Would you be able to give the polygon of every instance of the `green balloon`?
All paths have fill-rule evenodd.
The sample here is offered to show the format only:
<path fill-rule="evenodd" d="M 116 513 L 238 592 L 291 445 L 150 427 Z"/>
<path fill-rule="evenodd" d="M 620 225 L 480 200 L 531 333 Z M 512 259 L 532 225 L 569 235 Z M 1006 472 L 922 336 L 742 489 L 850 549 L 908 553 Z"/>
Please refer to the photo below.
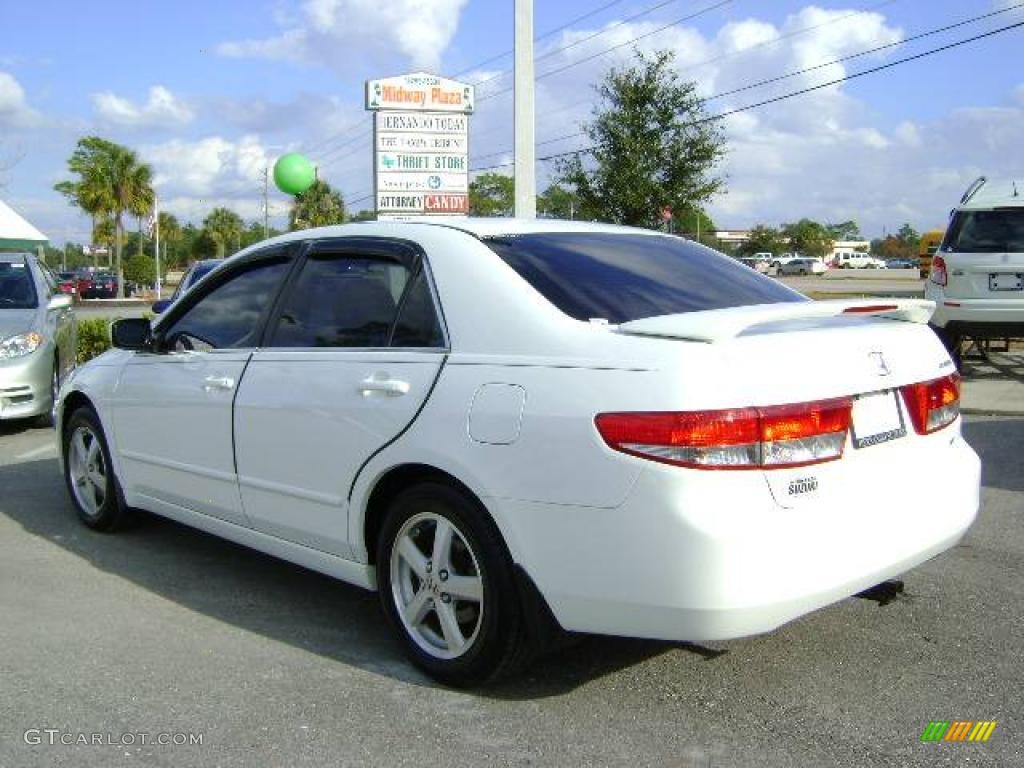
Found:
<path fill-rule="evenodd" d="M 289 153 L 280 157 L 275 163 L 273 174 L 275 184 L 280 191 L 290 195 L 299 195 L 306 191 L 316 180 L 315 168 L 308 158 L 298 153 Z"/>

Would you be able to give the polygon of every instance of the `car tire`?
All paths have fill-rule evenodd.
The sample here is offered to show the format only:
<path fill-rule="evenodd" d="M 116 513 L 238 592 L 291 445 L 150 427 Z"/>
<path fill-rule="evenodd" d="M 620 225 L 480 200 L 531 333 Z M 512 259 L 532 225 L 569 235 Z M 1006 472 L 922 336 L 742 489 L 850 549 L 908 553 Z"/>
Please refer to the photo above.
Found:
<path fill-rule="evenodd" d="M 49 410 L 39 415 L 36 419 L 36 425 L 41 428 L 48 428 L 54 426 L 54 418 L 60 383 L 59 374 L 60 369 L 59 364 L 59 360 L 55 357 L 53 361 L 53 369 L 51 375 L 50 393 L 51 401 Z"/>
<path fill-rule="evenodd" d="M 62 438 L 62 445 L 65 483 L 79 517 L 86 526 L 99 531 L 110 532 L 121 528 L 127 521 L 129 514 L 112 467 L 109 450 L 102 427 L 96 414 L 91 408 L 84 406 L 74 411 L 68 420 Z"/>
<path fill-rule="evenodd" d="M 398 634 L 405 653 L 417 668 L 447 686 L 464 687 L 492 682 L 520 668 L 527 660 L 529 651 L 522 608 L 515 584 L 511 558 L 498 530 L 479 503 L 454 487 L 438 483 L 424 483 L 403 491 L 389 506 L 377 546 L 378 588 L 383 610 Z"/>
<path fill-rule="evenodd" d="M 799 270 L 798 274 L 802 276 L 806 276 L 808 273 L 806 269 L 802 269 L 800 270 Z"/>

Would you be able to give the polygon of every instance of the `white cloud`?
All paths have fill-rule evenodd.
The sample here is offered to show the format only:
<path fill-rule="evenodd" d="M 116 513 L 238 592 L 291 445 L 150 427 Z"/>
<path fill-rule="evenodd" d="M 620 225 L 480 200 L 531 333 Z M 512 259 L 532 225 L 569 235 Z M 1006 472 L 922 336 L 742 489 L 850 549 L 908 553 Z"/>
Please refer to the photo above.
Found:
<path fill-rule="evenodd" d="M 15 78 L 8 73 L 0 71 L 0 126 L 11 128 L 20 128 L 32 126 L 40 121 L 40 114 L 29 105 L 23 88 Z"/>
<path fill-rule="evenodd" d="M 313 65 L 326 65 L 351 74 L 353 59 L 366 58 L 382 64 L 399 57 L 415 68 L 438 72 L 442 55 L 455 34 L 461 10 L 468 0 L 315 0 L 306 0 L 302 7 L 301 21 L 292 27 L 287 24 L 287 18 L 279 18 L 287 25 L 279 34 L 267 38 L 225 42 L 216 49 L 223 56 L 264 58 Z"/>
<path fill-rule="evenodd" d="M 255 196 L 261 184 L 263 169 L 271 164 L 271 154 L 256 135 L 246 135 L 235 141 L 219 136 L 212 136 L 193 141 L 174 139 L 163 143 L 144 146 L 140 151 L 142 158 L 154 166 L 154 185 L 165 195 L 190 195 L 206 199 Z"/>
<path fill-rule="evenodd" d="M 147 101 L 143 104 L 136 104 L 109 91 L 93 94 L 91 98 L 95 111 L 101 119 L 113 124 L 130 127 L 141 127 L 180 126 L 193 121 L 194 113 L 190 106 L 163 86 L 157 85 L 150 88 Z"/>

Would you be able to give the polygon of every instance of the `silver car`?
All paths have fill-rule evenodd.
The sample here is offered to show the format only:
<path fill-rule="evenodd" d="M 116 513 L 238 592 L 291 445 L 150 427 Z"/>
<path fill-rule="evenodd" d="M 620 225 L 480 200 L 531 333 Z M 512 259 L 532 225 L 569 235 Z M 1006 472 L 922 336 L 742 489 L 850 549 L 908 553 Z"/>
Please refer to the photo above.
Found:
<path fill-rule="evenodd" d="M 75 366 L 77 335 L 71 297 L 59 292 L 52 274 L 30 254 L 14 253 L 0 253 L 0 420 L 39 417 L 41 421 L 49 423 L 60 383 Z"/>

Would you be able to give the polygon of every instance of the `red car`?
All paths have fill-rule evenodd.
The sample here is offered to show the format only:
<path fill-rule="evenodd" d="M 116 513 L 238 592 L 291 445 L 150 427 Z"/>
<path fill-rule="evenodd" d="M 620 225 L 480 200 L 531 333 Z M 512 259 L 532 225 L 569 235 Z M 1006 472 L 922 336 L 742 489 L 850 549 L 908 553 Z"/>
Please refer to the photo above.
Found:
<path fill-rule="evenodd" d="M 58 272 L 55 276 L 59 292 L 73 296 L 78 296 L 78 287 L 76 275 L 71 272 Z"/>

